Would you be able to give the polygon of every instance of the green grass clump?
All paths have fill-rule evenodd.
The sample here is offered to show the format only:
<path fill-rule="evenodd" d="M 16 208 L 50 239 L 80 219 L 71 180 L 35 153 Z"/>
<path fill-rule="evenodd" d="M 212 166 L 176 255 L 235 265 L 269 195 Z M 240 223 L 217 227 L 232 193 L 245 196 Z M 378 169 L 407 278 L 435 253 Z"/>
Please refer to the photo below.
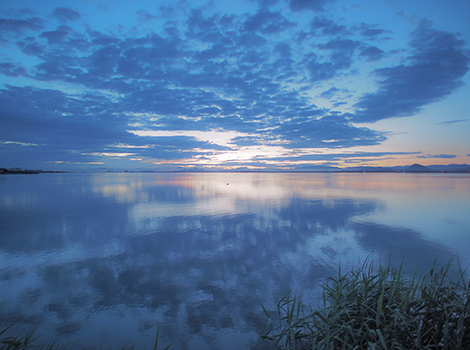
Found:
<path fill-rule="evenodd" d="M 458 265 L 458 278 L 450 278 L 449 270 L 452 263 L 438 269 L 436 262 L 428 273 L 421 277 L 414 276 L 409 277 L 403 273 L 402 267 L 382 266 L 375 273 L 371 263 L 367 260 L 362 268 L 342 275 L 340 270 L 338 278 L 330 278 L 323 286 L 323 305 L 320 309 L 305 308 L 301 300 L 290 292 L 277 302 L 276 311 L 271 314 L 263 307 L 269 321 L 261 337 L 264 345 L 266 340 L 277 349 L 442 349 L 470 349 L 470 290 L 468 282 L 465 278 L 465 271 Z M 273 322 L 274 315 L 278 322 Z"/>

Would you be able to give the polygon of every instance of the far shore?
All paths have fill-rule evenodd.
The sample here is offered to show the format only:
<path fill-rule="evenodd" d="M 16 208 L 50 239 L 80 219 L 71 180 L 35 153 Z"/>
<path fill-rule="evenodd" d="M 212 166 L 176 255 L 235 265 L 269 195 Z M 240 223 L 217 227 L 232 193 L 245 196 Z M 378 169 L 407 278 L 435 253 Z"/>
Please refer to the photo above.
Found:
<path fill-rule="evenodd" d="M 69 171 L 57 170 L 39 170 L 23 169 L 18 167 L 12 168 L 0 168 L 0 175 L 19 174 L 61 173 L 417 173 L 421 174 L 426 173 L 438 173 L 442 174 L 449 173 L 470 173 L 470 164 L 455 164 L 444 166 L 425 166 L 418 164 L 414 164 L 410 166 L 380 167 L 365 167 L 343 168 L 329 168 L 325 167 L 318 169 L 278 169 L 274 170 L 270 169 L 252 169 L 242 168 L 227 170 L 208 170 L 199 168 L 164 170 L 140 169 L 113 169 L 105 168 L 82 170 L 73 170 Z"/>
<path fill-rule="evenodd" d="M 4 168 L 0 168 L 0 175 L 19 174 L 30 174 L 49 173 L 69 173 L 66 171 L 51 171 L 35 170 L 16 168 L 12 168 L 8 169 Z"/>

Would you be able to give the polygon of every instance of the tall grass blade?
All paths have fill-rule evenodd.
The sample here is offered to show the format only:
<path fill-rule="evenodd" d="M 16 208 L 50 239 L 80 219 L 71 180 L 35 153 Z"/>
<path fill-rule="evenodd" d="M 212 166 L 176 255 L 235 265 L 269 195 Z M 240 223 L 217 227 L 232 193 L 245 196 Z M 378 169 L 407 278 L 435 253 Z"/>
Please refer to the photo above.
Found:
<path fill-rule="evenodd" d="M 154 343 L 153 350 L 156 350 L 158 346 L 159 334 L 160 330 L 158 326 L 157 329 L 157 331 Z"/>

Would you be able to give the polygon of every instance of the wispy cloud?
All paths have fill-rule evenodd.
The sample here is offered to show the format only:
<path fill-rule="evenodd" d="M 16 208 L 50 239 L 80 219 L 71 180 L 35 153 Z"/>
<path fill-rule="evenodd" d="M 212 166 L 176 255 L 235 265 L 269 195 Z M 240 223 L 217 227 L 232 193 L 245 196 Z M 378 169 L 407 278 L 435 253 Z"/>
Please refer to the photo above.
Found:
<path fill-rule="evenodd" d="M 460 119 L 458 120 L 453 120 L 441 122 L 434 124 L 437 125 L 447 125 L 452 124 L 464 122 L 469 120 L 467 119 Z"/>
<path fill-rule="evenodd" d="M 456 155 L 442 154 L 433 154 L 435 155 L 427 154 L 429 155 L 424 155 L 418 156 L 418 158 L 422 158 L 424 159 L 428 158 L 432 158 L 449 159 L 456 158 Z"/>
<path fill-rule="evenodd" d="M 8 145 L 12 145 L 29 146 L 38 146 L 38 144 L 28 143 L 12 141 L 0 141 L 1 144 Z"/>

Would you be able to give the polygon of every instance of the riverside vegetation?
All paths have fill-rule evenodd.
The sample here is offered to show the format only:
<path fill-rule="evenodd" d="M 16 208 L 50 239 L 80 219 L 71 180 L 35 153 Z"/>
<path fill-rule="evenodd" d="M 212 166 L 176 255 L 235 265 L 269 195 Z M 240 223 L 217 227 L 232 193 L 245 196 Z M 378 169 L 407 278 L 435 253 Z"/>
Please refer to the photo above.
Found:
<path fill-rule="evenodd" d="M 396 268 L 389 265 L 379 266 L 378 273 L 368 259 L 360 269 L 342 274 L 340 268 L 338 278 L 330 278 L 322 285 L 323 293 L 322 307 L 315 309 L 304 306 L 302 299 L 289 292 L 276 303 L 276 309 L 273 313 L 262 307 L 269 321 L 261 335 L 259 346 L 277 349 L 368 349 L 448 349 L 456 350 L 470 349 L 470 290 L 465 271 L 458 262 L 458 277 L 450 277 L 451 262 L 441 267 L 435 263 L 428 273 L 420 277 L 416 275 L 410 277 L 404 273 L 401 266 Z M 32 332 L 24 336 L 1 338 L 8 328 L 0 332 L 0 350 L 27 349 L 60 350 L 74 348 L 73 346 L 59 345 L 57 341 L 51 343 L 35 344 Z M 159 335 L 158 331 L 152 348 L 157 350 Z M 134 349 L 127 344 L 120 349 Z"/>
<path fill-rule="evenodd" d="M 451 262 L 440 268 L 436 262 L 427 274 L 421 277 L 416 276 L 409 277 L 403 273 L 402 266 L 395 268 L 389 264 L 378 268 L 378 272 L 374 272 L 373 264 L 367 261 L 360 269 L 344 274 L 339 273 L 338 278 L 330 278 L 323 286 L 323 306 L 317 310 L 304 307 L 301 299 L 289 293 L 277 302 L 274 315 L 263 308 L 268 318 L 269 322 L 261 338 L 276 349 L 412 349 L 470 349 L 470 290 L 465 271 L 457 261 L 458 272 L 457 277 L 450 277 Z"/>

